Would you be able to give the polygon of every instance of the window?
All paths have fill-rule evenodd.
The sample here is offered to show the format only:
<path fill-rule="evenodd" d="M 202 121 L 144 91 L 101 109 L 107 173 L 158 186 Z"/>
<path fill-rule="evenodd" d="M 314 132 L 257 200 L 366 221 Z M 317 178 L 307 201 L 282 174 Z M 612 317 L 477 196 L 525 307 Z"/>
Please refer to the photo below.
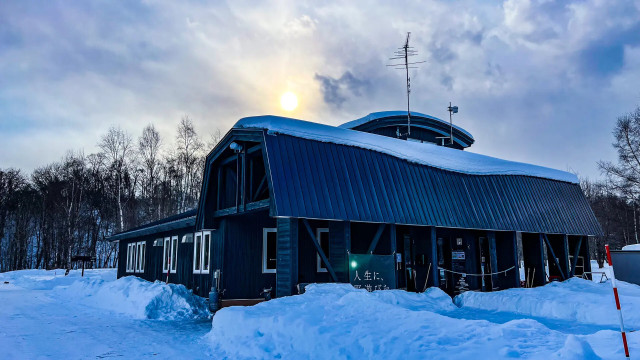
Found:
<path fill-rule="evenodd" d="M 329 259 L 329 232 L 328 228 L 318 228 L 316 234 L 316 238 L 318 241 L 321 248 L 327 257 Z M 317 272 L 327 272 L 327 269 L 318 252 L 316 256 L 317 258 Z"/>
<path fill-rule="evenodd" d="M 211 231 L 202 231 L 204 232 L 199 232 L 194 235 L 194 249 L 193 268 L 193 272 L 199 274 L 208 274 L 210 266 L 210 258 L 211 236 Z"/>
<path fill-rule="evenodd" d="M 163 273 L 167 273 L 168 271 L 171 273 L 176 273 L 177 265 L 178 238 L 178 236 L 164 238 L 163 261 Z"/>
<path fill-rule="evenodd" d="M 134 272 L 135 268 L 136 252 L 136 243 L 128 243 L 127 246 L 127 255 L 126 268 L 126 272 Z"/>
<path fill-rule="evenodd" d="M 262 271 L 264 273 L 276 273 L 277 253 L 276 249 L 277 245 L 277 228 L 263 228 L 263 248 Z"/>
<path fill-rule="evenodd" d="M 135 271 L 136 273 L 140 273 L 144 272 L 145 263 L 146 247 L 146 242 L 142 241 L 143 242 L 139 242 L 130 244 L 133 250 L 132 258 L 133 260 L 131 265 L 133 269 L 130 271 Z"/>

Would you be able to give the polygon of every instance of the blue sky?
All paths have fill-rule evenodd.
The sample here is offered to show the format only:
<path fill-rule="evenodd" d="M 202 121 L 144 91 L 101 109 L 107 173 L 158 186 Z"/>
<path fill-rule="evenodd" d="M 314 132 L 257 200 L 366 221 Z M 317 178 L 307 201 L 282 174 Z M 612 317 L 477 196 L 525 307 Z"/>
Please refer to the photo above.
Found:
<path fill-rule="evenodd" d="M 61 158 L 67 150 L 97 151 L 96 144 L 110 126 L 120 126 L 136 138 L 147 124 L 153 123 L 170 144 L 181 115 L 190 115 L 204 139 L 217 128 L 225 133 L 240 117 L 264 114 L 284 115 L 329 124 L 340 124 L 375 111 L 405 109 L 403 73 L 386 67 L 388 57 L 402 44 L 407 31 L 412 31 L 412 42 L 426 62 L 412 72 L 412 109 L 444 118 L 449 100 L 461 108 L 454 121 L 471 132 L 477 140 L 470 151 L 577 172 L 580 176 L 599 177 L 596 160 L 615 160 L 611 134 L 615 118 L 640 104 L 640 1 L 583 0 L 571 1 L 416 1 L 400 2 L 236 1 L 232 2 L 110 1 L 0 1 L 0 168 L 17 167 L 28 171 Z M 279 96 L 287 90 L 297 94 L 301 105 L 290 114 L 279 107 Z"/>

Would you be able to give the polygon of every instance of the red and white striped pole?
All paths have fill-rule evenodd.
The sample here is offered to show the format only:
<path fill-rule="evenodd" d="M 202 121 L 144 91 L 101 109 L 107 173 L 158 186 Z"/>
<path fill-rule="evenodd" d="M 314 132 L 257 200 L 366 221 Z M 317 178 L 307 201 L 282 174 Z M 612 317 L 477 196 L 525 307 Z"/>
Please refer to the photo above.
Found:
<path fill-rule="evenodd" d="M 610 253 L 609 245 L 605 245 L 608 263 L 609 263 L 611 276 L 611 282 L 615 299 L 616 305 L 618 311 L 620 323 L 621 331 L 625 354 L 626 358 L 630 358 L 629 352 L 623 320 L 619 298 L 615 278 L 613 266 Z"/>

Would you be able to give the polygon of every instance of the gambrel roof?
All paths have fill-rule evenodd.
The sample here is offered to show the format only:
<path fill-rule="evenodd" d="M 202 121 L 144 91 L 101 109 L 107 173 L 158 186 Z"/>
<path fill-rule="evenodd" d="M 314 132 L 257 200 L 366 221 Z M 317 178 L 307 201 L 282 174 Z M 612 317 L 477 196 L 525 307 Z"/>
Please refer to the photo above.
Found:
<path fill-rule="evenodd" d="M 262 131 L 273 199 L 271 213 L 275 216 L 435 226 L 444 227 L 585 235 L 600 235 L 601 230 L 574 174 L 538 166 L 504 160 L 431 144 L 410 142 L 358 131 L 274 116 L 263 116 L 241 119 L 233 129 Z"/>

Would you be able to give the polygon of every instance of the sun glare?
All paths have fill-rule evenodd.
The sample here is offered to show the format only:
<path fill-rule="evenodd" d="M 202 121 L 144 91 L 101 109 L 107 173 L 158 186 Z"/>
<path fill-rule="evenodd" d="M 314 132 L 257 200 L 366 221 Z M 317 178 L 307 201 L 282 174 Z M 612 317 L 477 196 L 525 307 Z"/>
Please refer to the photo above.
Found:
<path fill-rule="evenodd" d="M 281 103 L 282 108 L 287 111 L 292 111 L 296 109 L 298 105 L 298 101 L 297 97 L 294 93 L 290 92 L 285 92 L 281 97 L 280 101 Z"/>

